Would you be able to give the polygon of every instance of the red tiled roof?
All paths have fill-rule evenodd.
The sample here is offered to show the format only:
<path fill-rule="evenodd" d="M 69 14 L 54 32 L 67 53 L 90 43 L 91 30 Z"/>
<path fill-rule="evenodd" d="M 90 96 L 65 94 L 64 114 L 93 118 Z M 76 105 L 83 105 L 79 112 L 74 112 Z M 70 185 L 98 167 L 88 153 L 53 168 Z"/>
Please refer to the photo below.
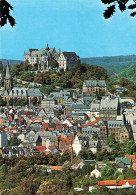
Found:
<path fill-rule="evenodd" d="M 129 185 L 136 185 L 136 180 L 110 180 L 108 181 L 98 181 L 98 185 L 103 186 L 114 186 L 112 185 L 116 186 L 120 186 L 125 185 L 128 181 Z"/>
<path fill-rule="evenodd" d="M 88 127 L 88 124 L 82 124 L 81 126 L 82 128 L 87 127 Z"/>
<path fill-rule="evenodd" d="M 65 129 L 68 125 L 66 124 L 62 124 L 62 125 Z"/>
<path fill-rule="evenodd" d="M 25 130 L 26 128 L 26 131 L 29 127 L 30 126 L 26 126 Z"/>
<path fill-rule="evenodd" d="M 131 158 L 131 161 L 134 162 L 135 162 L 136 158 L 135 155 L 125 155 L 125 158 Z"/>
<path fill-rule="evenodd" d="M 50 146 L 51 149 L 55 148 L 58 149 L 58 147 L 56 146 Z"/>
<path fill-rule="evenodd" d="M 66 119 L 70 122 L 73 120 L 71 119 Z"/>
<path fill-rule="evenodd" d="M 67 120 L 68 118 L 72 118 L 71 119 L 73 118 L 69 115 L 66 115 Z"/>
<path fill-rule="evenodd" d="M 54 131 L 54 128 L 48 128 L 48 131 Z"/>
<path fill-rule="evenodd" d="M 39 150 L 40 151 L 46 150 L 46 146 L 36 146 L 35 148 Z"/>
<path fill-rule="evenodd" d="M 43 150 L 39 152 L 41 153 L 45 153 L 46 155 L 50 154 L 50 151 L 47 151 Z"/>
<path fill-rule="evenodd" d="M 131 99 L 135 101 L 135 98 L 131 97 L 126 97 L 129 99 Z"/>
<path fill-rule="evenodd" d="M 56 127 L 57 132 L 58 131 L 62 131 L 64 129 L 61 127 Z"/>
<path fill-rule="evenodd" d="M 24 119 L 23 118 L 19 118 L 18 120 L 19 122 L 23 122 Z"/>
<path fill-rule="evenodd" d="M 48 127 L 49 125 L 49 123 L 43 123 L 43 126 L 41 127 Z"/>
<path fill-rule="evenodd" d="M 31 111 L 24 111 L 24 115 L 32 115 L 34 113 Z"/>
<path fill-rule="evenodd" d="M 18 128 L 16 127 L 9 127 L 7 128 L 10 132 L 10 130 L 16 130 Z"/>
<path fill-rule="evenodd" d="M 62 171 L 62 166 L 52 166 L 50 167 L 49 168 L 53 171 Z"/>

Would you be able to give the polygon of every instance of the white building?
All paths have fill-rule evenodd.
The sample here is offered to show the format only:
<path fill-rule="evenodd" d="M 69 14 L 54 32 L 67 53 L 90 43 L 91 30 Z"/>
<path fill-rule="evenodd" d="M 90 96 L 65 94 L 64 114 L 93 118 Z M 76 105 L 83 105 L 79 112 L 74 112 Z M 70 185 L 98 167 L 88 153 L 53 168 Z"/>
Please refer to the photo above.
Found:
<path fill-rule="evenodd" d="M 71 68 L 76 65 L 78 60 L 79 60 L 79 56 L 77 56 L 75 52 L 62 52 L 59 57 L 57 61 L 59 65 L 59 69 L 64 69 L 64 72 L 68 67 L 68 69 Z"/>
<path fill-rule="evenodd" d="M 94 177 L 98 178 L 101 177 L 101 172 L 96 168 L 90 173 L 90 177 L 96 176 Z"/>
<path fill-rule="evenodd" d="M 77 156 L 80 151 L 81 151 L 82 147 L 82 146 L 77 135 L 76 135 L 74 140 L 73 141 L 73 145 L 72 143 L 73 150 L 76 154 Z"/>
<path fill-rule="evenodd" d="M 33 65 L 37 63 L 38 63 L 38 69 L 44 69 L 49 68 L 48 66 L 50 61 L 55 60 L 57 59 L 60 54 L 60 49 L 57 53 L 54 46 L 54 48 L 49 48 L 49 47 L 47 43 L 47 47 L 43 49 L 40 50 L 36 49 L 27 49 L 29 50 L 25 53 L 24 51 L 24 61 L 28 61 L 28 62 Z"/>

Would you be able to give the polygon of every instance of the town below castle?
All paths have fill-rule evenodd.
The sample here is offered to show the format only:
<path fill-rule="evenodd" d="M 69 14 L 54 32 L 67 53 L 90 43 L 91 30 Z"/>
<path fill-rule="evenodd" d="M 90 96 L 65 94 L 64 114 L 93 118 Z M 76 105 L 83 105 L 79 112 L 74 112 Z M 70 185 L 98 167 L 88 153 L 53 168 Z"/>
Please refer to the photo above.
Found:
<path fill-rule="evenodd" d="M 83 194 L 114 194 L 122 192 L 125 194 L 126 191 L 135 194 L 136 178 L 135 180 L 136 170 L 136 104 L 135 100 L 136 90 L 136 85 L 131 81 L 126 78 L 121 78 L 117 81 L 111 81 L 109 76 L 104 68 L 87 64 L 81 63 L 78 55 L 74 52 L 61 52 L 60 48 L 57 53 L 56 48 L 49 48 L 48 43 L 46 49 L 29 49 L 24 54 L 24 62 L 11 66 L 7 64 L 5 70 L 3 69 L 1 73 L 0 108 L 0 190 L 3 194 L 19 194 L 21 188 L 24 194 L 60 194 L 64 194 L 80 192 Z"/>

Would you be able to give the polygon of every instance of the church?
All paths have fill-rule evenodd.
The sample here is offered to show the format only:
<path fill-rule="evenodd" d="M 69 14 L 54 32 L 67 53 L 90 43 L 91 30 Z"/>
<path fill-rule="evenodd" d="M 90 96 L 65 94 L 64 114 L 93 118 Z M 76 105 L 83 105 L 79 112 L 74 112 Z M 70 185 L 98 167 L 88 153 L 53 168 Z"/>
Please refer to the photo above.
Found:
<path fill-rule="evenodd" d="M 30 105 L 32 105 L 32 99 L 36 96 L 39 103 L 40 105 L 43 98 L 43 94 L 40 92 L 39 88 L 25 88 L 13 87 L 13 78 L 10 71 L 9 66 L 8 64 L 6 70 L 6 75 L 4 79 L 4 91 L 2 97 L 3 95 L 3 100 L 7 102 L 8 103 L 11 98 L 13 100 L 14 98 L 25 99 L 27 100 L 27 104 Z"/>

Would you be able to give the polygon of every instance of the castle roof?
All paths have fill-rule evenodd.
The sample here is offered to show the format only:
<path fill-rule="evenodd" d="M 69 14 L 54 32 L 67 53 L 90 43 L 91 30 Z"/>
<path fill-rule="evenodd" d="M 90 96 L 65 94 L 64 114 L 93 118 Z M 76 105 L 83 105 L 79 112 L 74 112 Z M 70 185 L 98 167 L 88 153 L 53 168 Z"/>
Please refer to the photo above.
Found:
<path fill-rule="evenodd" d="M 65 58 L 72 60 L 73 60 L 78 57 L 75 52 L 62 52 L 62 54 L 63 54 Z"/>

